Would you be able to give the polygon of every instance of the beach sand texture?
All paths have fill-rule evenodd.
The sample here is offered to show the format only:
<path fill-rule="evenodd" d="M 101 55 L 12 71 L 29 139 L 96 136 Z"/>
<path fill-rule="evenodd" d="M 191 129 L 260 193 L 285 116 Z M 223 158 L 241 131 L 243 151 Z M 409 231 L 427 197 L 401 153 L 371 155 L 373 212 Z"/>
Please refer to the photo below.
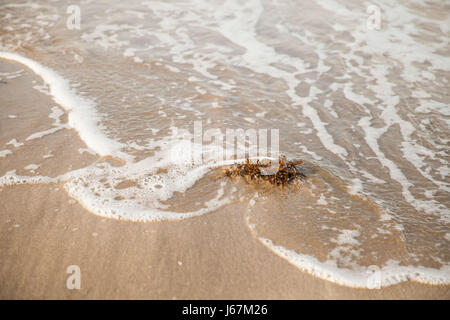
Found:
<path fill-rule="evenodd" d="M 280 1 L 263 0 L 111 1 L 82 2 L 74 7 L 70 1 L 16 1 L 0 4 L 0 298 L 113 299 L 123 298 L 180 299 L 413 299 L 450 299 L 450 181 L 449 156 L 450 7 L 446 1 L 378 1 L 373 5 L 354 0 Z M 243 161 L 250 154 L 262 159 L 303 160 L 299 168 L 306 178 L 283 187 L 224 175 L 223 169 Z M 79 267 L 81 289 L 70 290 L 67 285 L 69 266 Z"/>

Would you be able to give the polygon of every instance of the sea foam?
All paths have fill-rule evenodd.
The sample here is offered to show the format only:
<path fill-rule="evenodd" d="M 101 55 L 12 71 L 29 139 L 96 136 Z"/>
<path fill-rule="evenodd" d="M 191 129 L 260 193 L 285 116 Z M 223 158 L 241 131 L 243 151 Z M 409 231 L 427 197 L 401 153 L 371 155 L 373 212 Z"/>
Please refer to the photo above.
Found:
<path fill-rule="evenodd" d="M 397 261 L 391 260 L 381 267 L 375 266 L 359 267 L 355 269 L 344 268 L 338 267 L 335 261 L 330 260 L 323 262 L 312 256 L 304 254 L 300 254 L 294 251 L 275 244 L 271 240 L 264 238 L 258 238 L 263 244 L 276 254 L 302 270 L 316 277 L 342 285 L 357 288 L 377 289 L 408 281 L 414 281 L 422 283 L 437 285 L 446 285 L 450 284 L 450 266 L 445 265 L 438 269 L 429 268 L 418 266 L 401 266 Z"/>
<path fill-rule="evenodd" d="M 69 125 L 77 131 L 80 137 L 90 148 L 94 150 L 100 155 L 104 156 L 109 155 L 124 158 L 130 158 L 120 151 L 123 145 L 110 139 L 99 129 L 98 124 L 100 120 L 95 108 L 95 103 L 87 98 L 78 95 L 70 86 L 69 81 L 50 69 L 33 60 L 14 53 L 4 52 L 0 52 L 0 58 L 17 62 L 26 66 L 40 76 L 50 89 L 50 93 L 54 101 L 66 110 L 69 115 Z"/>

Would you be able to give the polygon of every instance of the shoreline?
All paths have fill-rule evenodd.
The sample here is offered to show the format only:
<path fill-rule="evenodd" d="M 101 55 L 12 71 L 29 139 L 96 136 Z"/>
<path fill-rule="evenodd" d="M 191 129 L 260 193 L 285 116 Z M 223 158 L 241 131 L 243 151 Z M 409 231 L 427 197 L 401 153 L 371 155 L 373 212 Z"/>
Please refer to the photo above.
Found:
<path fill-rule="evenodd" d="M 287 261 L 274 254 L 253 236 L 246 226 L 245 217 L 238 202 L 208 214 L 174 222 L 132 222 L 106 219 L 90 213 L 67 195 L 60 183 L 25 185 L 0 188 L 0 258 L 2 262 L 0 269 L 0 299 L 450 299 L 449 286 L 434 286 L 409 282 L 375 290 L 349 288 L 316 278 L 301 271 Z M 0 59 L 1 71 L 23 69 L 22 76 L 0 84 L 3 109 L 0 118 L 2 129 L 0 140 L 2 147 L 12 139 L 18 139 L 17 146 L 7 145 L 11 153 L 0 159 L 0 175 L 15 168 L 20 173 L 28 172 L 21 169 L 41 158 L 42 163 L 35 169 L 39 174 L 54 176 L 72 169 L 81 168 L 97 160 L 95 156 L 78 150 L 86 147 L 74 130 L 65 128 L 38 139 L 26 140 L 31 134 L 55 127 L 49 115 L 55 103 L 49 96 L 32 88 L 33 80 L 39 85 L 43 81 L 25 67 Z M 67 268 L 71 265 L 79 265 L 81 272 L 81 290 L 67 290 Z M 66 114 L 62 116 L 62 123 L 68 122 Z M 11 120 L 10 115 L 18 116 Z"/>

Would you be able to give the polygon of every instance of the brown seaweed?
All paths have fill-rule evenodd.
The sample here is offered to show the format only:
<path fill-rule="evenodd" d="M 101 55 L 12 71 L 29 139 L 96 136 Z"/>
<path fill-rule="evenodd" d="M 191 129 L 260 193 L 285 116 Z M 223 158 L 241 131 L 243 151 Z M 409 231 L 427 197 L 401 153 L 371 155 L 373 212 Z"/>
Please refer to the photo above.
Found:
<path fill-rule="evenodd" d="M 287 161 L 285 157 L 280 157 L 278 160 L 278 164 L 273 164 L 271 161 L 267 162 L 262 162 L 259 160 L 253 163 L 247 158 L 245 163 L 239 163 L 231 166 L 223 171 L 224 175 L 229 177 L 236 176 L 244 177 L 249 181 L 266 181 L 274 185 L 278 185 L 284 186 L 291 183 L 300 181 L 305 179 L 306 177 L 301 168 L 302 160 L 294 161 Z"/>

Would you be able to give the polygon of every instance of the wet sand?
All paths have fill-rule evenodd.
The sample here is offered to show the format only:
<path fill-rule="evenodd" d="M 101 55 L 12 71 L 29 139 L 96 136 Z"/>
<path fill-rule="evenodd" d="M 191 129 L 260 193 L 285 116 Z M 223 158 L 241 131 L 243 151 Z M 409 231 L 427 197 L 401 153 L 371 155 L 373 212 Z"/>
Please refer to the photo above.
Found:
<path fill-rule="evenodd" d="M 253 237 L 247 226 L 239 204 L 232 204 L 207 215 L 176 222 L 140 223 L 105 219 L 90 213 L 67 195 L 61 183 L 0 187 L 0 298 L 7 299 L 237 299 L 408 299 L 416 298 L 433 299 L 450 299 L 449 286 L 431 286 L 414 283 L 405 283 L 377 290 L 356 289 L 341 286 L 309 276 L 273 253 Z M 30 174 L 21 168 L 42 158 L 37 174 L 55 176 L 71 169 L 80 168 L 99 159 L 92 155 L 78 151 L 84 145 L 73 130 L 63 129 L 39 139 L 25 141 L 31 133 L 51 128 L 52 119 L 47 117 L 55 104 L 50 97 L 32 88 L 32 81 L 42 81 L 24 67 L 1 61 L 2 72 L 24 69 L 23 76 L 0 83 L 0 136 L 1 150 L 12 137 L 26 144 L 20 147 L 7 146 L 14 152 L 0 159 L 0 172 L 2 176 L 7 170 L 18 169 L 17 174 Z M 78 265 L 81 270 L 81 290 L 66 289 L 67 269 L 71 265 Z M 49 151 L 53 152 L 53 157 L 43 158 Z M 13 114 L 18 116 L 13 119 L 8 116 Z"/>
<path fill-rule="evenodd" d="M 430 286 L 412 283 L 406 283 L 378 290 L 353 289 L 341 286 L 307 275 L 274 254 L 252 237 L 241 214 L 232 207 L 204 216 L 174 223 L 137 223 L 109 220 L 91 214 L 69 199 L 63 190 L 55 190 L 55 186 L 41 186 L 6 188 L 0 193 L 1 205 L 0 258 L 2 262 L 0 272 L 0 297 L 11 299 L 33 298 L 54 299 L 248 299 L 407 299 L 411 298 L 438 299 L 449 299 L 448 287 Z M 66 286 L 66 268 L 71 265 L 78 265 L 81 270 L 81 290 L 68 290 Z"/>

